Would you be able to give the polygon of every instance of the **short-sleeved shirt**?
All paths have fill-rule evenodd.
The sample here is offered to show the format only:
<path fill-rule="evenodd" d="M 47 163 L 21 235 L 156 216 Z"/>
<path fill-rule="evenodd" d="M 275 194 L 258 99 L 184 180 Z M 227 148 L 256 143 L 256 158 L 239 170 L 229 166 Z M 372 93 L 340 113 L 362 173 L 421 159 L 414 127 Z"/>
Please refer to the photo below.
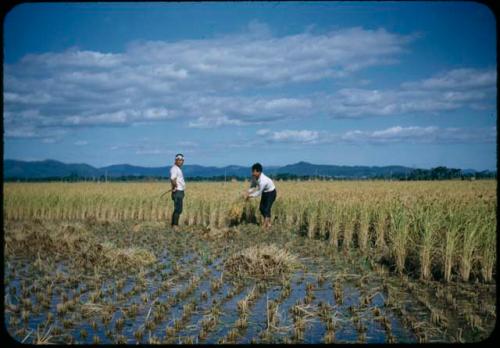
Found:
<path fill-rule="evenodd" d="M 184 191 L 185 189 L 185 183 L 183 175 L 181 168 L 176 165 L 173 165 L 170 170 L 170 180 L 177 179 L 177 190 L 180 191 Z"/>

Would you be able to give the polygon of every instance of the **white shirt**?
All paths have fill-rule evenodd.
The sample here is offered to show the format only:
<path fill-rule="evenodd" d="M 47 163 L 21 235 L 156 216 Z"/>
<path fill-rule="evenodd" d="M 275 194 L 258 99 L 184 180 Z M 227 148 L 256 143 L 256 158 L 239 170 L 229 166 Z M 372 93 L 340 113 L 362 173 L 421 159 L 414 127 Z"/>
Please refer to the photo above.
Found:
<path fill-rule="evenodd" d="M 183 175 L 181 168 L 176 165 L 173 165 L 170 170 L 170 180 L 177 179 L 177 190 L 182 191 L 186 190 L 185 189 L 185 183 Z"/>
<path fill-rule="evenodd" d="M 262 172 L 257 180 L 257 185 L 258 189 L 254 192 L 252 188 L 247 192 L 251 193 L 248 195 L 251 197 L 256 197 L 262 194 L 262 192 L 270 192 L 274 190 L 275 186 L 272 180 L 263 173 Z"/>

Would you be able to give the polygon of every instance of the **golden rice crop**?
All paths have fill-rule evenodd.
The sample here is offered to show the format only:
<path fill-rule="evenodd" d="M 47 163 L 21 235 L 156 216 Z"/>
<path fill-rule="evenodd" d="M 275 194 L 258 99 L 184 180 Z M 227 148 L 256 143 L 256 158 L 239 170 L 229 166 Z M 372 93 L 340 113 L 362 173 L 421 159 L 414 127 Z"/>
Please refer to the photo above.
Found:
<path fill-rule="evenodd" d="M 302 233 L 310 238 L 322 238 L 336 251 L 340 245 L 346 253 L 356 246 L 369 255 L 371 248 L 390 251 L 387 256 L 400 273 L 405 273 L 409 262 L 422 279 L 442 278 L 447 281 L 454 279 L 468 281 L 473 276 L 489 283 L 494 279 L 496 259 L 496 180 L 479 180 L 473 182 L 463 181 L 413 182 L 355 181 L 334 181 L 276 182 L 278 197 L 272 209 L 274 225 L 284 232 Z M 173 205 L 169 194 L 159 197 L 169 186 L 166 182 L 137 183 L 4 183 L 4 216 L 7 221 L 38 221 L 45 220 L 60 224 L 68 221 L 97 222 L 130 221 L 135 224 L 143 222 L 169 222 L 172 213 Z M 258 208 L 258 200 L 244 201 L 240 193 L 248 186 L 248 182 L 212 183 L 188 182 L 180 224 L 204 226 L 214 231 L 244 223 L 260 223 L 261 217 Z"/>

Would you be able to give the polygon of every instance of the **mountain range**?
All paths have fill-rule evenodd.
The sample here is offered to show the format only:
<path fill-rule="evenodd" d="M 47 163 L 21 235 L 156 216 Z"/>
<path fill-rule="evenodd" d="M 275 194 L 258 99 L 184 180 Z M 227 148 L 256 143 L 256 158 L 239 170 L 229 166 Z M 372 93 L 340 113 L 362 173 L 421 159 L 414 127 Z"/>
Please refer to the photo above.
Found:
<path fill-rule="evenodd" d="M 103 176 L 111 178 L 137 176 L 156 177 L 167 177 L 171 166 L 157 167 L 144 167 L 127 164 L 112 165 L 98 168 L 82 163 L 65 163 L 53 160 L 33 161 L 25 161 L 6 159 L 3 163 L 3 173 L 4 179 L 28 179 L 60 178 L 74 176 L 86 178 L 97 178 Z M 410 173 L 416 168 L 401 166 L 359 166 L 325 165 L 312 164 L 307 162 L 298 162 L 298 163 L 281 166 L 274 166 L 264 167 L 264 172 L 270 175 L 287 174 L 301 176 L 320 176 L 350 178 L 357 178 L 376 177 Z M 183 165 L 183 172 L 185 177 L 197 177 L 206 178 L 218 176 L 225 176 L 248 177 L 250 173 L 250 167 L 233 165 L 224 167 L 193 165 Z M 463 169 L 462 173 L 475 173 L 474 169 Z"/>

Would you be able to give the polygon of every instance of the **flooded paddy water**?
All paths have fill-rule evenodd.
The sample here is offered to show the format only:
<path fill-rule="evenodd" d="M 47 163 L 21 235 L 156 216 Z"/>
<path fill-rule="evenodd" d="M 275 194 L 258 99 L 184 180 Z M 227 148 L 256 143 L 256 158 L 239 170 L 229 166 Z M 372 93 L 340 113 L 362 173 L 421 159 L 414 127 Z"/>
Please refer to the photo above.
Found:
<path fill-rule="evenodd" d="M 495 284 L 423 282 L 407 276 L 396 275 L 368 252 L 365 256 L 356 250 L 346 253 L 323 240 L 306 238 L 276 226 L 266 233 L 253 223 L 220 230 L 194 226 L 184 227 L 176 234 L 162 223 L 100 223 L 93 221 L 58 224 L 40 221 L 8 222 L 4 225 L 5 245 L 4 281 L 5 293 L 5 324 L 11 336 L 22 343 L 201 343 L 357 343 L 468 342 L 481 340 L 489 336 L 496 319 Z M 245 250 L 270 245 L 285 251 L 295 263 L 292 268 L 282 263 L 279 274 L 250 274 L 234 272 L 234 256 Z M 268 261 L 273 255 L 263 256 L 258 265 L 278 267 Z"/>

